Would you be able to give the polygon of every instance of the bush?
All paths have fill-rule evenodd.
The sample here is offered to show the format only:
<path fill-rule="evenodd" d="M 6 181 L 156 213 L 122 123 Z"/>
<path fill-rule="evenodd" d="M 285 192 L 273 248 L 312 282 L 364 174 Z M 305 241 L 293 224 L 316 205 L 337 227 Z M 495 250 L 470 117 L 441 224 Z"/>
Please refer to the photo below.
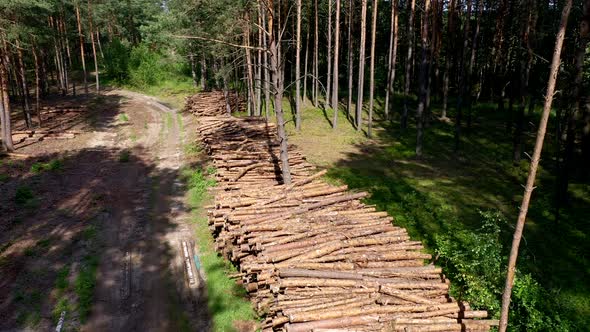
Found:
<path fill-rule="evenodd" d="M 474 307 L 488 310 L 493 317 L 498 318 L 500 313 L 501 300 L 506 274 L 507 257 L 504 253 L 508 251 L 502 244 L 501 237 L 501 229 L 506 227 L 507 223 L 502 215 L 498 212 L 480 212 L 482 220 L 482 226 L 474 231 L 452 228 L 447 232 L 435 236 L 435 247 L 446 273 L 453 282 L 451 292 L 458 299 L 467 301 Z M 561 318 L 556 304 L 551 301 L 552 297 L 531 275 L 517 270 L 513 290 L 509 325 L 512 331 L 566 331 L 573 330 L 571 322 Z"/>
<path fill-rule="evenodd" d="M 129 50 L 120 40 L 114 39 L 108 46 L 105 50 L 104 64 L 107 76 L 119 83 L 125 83 L 128 77 Z"/>
<path fill-rule="evenodd" d="M 157 85 L 159 82 L 163 81 L 166 76 L 166 71 L 160 63 L 162 56 L 158 53 L 149 49 L 146 45 L 139 45 L 131 50 L 129 65 L 129 83 L 134 86 L 141 88 Z"/>

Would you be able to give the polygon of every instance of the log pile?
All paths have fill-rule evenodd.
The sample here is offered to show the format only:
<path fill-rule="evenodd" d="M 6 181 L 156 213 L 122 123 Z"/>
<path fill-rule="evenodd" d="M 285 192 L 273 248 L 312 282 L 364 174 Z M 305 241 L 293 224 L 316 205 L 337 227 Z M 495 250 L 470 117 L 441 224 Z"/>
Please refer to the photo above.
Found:
<path fill-rule="evenodd" d="M 394 226 L 390 215 L 360 201 L 368 194 L 351 192 L 344 186 L 330 185 L 320 178 L 326 171 L 317 171 L 293 146 L 289 147 L 289 158 L 294 182 L 289 185 L 282 184 L 279 159 L 279 145 L 273 125 L 254 118 L 225 117 L 200 117 L 198 133 L 217 170 L 214 205 L 208 211 L 210 229 L 214 233 L 216 249 L 239 267 L 238 282 L 244 285 L 258 313 L 264 318 L 263 331 L 284 331 L 289 332 L 318 331 L 487 331 L 498 321 L 486 320 L 487 312 L 471 309 L 468 303 L 458 302 L 448 295 L 449 283 L 437 266 L 424 264 L 431 256 L 423 251 L 422 243 L 410 239 L 405 229 Z"/>
<path fill-rule="evenodd" d="M 220 116 L 227 115 L 226 100 L 223 91 L 211 91 L 209 92 L 201 92 L 187 98 L 186 101 L 184 111 L 190 112 L 197 116 Z M 228 95 L 229 102 L 232 112 L 244 111 L 244 103 L 240 100 L 235 92 L 229 92 Z"/>

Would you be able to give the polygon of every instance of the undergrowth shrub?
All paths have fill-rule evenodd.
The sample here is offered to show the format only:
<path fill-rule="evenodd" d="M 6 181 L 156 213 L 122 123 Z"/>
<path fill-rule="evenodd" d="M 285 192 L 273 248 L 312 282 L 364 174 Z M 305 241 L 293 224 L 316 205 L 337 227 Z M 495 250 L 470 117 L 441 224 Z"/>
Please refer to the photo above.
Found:
<path fill-rule="evenodd" d="M 439 257 L 439 262 L 443 267 L 447 276 L 452 280 L 451 292 L 454 297 L 469 302 L 474 308 L 487 309 L 494 318 L 499 318 L 502 294 L 506 275 L 507 257 L 508 248 L 503 246 L 501 229 L 507 229 L 507 223 L 504 217 L 498 212 L 480 212 L 482 226 L 475 230 L 466 230 L 452 225 L 447 232 L 435 235 L 435 250 Z M 552 296 L 529 274 L 517 270 L 513 289 L 510 313 L 510 331 L 573 331 L 572 323 L 560 316 L 559 309 L 552 300 Z"/>

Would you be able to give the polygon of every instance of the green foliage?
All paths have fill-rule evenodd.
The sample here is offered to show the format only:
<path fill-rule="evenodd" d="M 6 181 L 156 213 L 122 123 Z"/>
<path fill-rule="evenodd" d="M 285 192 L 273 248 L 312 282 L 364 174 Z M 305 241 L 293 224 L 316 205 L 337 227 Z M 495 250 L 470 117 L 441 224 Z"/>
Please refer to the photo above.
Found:
<path fill-rule="evenodd" d="M 60 290 L 63 290 L 67 288 L 69 283 L 68 282 L 68 277 L 70 272 L 70 268 L 69 266 L 65 266 L 59 270 L 58 273 L 56 280 L 56 288 Z"/>
<path fill-rule="evenodd" d="M 199 154 L 202 150 L 202 146 L 196 142 L 191 142 L 191 143 L 184 145 L 184 153 L 188 156 L 195 156 Z"/>
<path fill-rule="evenodd" d="M 119 121 L 122 122 L 128 122 L 129 120 L 128 114 L 124 113 L 118 116 Z"/>
<path fill-rule="evenodd" d="M 199 206 L 205 198 L 207 193 L 207 189 L 215 185 L 215 180 L 206 177 L 200 169 L 190 170 L 192 169 L 187 169 L 183 171 L 183 176 L 184 180 L 187 184 L 189 189 L 189 200 L 192 207 L 195 208 Z"/>
<path fill-rule="evenodd" d="M 124 163 L 126 163 L 130 161 L 130 152 L 128 150 L 124 150 L 120 152 L 119 157 L 119 162 Z"/>
<path fill-rule="evenodd" d="M 140 88 L 143 88 L 156 85 L 165 78 L 167 74 L 166 69 L 161 63 L 162 56 L 153 50 L 150 50 L 147 45 L 142 44 L 132 49 L 130 54 L 129 67 L 129 83 L 133 86 Z"/>
<path fill-rule="evenodd" d="M 69 302 L 67 298 L 63 297 L 61 297 L 56 304 L 53 310 L 52 311 L 52 315 L 54 322 L 58 322 L 62 312 L 65 310 L 66 314 L 71 311 L 71 307 Z"/>
<path fill-rule="evenodd" d="M 106 73 L 113 80 L 118 83 L 123 83 L 127 80 L 128 76 L 129 52 L 128 47 L 123 44 L 119 39 L 115 38 L 106 48 L 104 54 L 104 65 Z"/>
<path fill-rule="evenodd" d="M 8 174 L 4 173 L 0 173 L 0 183 L 8 182 L 10 180 L 10 176 Z"/>
<path fill-rule="evenodd" d="M 37 162 L 32 165 L 30 170 L 34 173 L 38 174 L 44 171 L 58 171 L 63 169 L 63 163 L 60 159 L 56 159 L 49 162 L 44 163 L 40 162 Z"/>
<path fill-rule="evenodd" d="M 85 258 L 75 282 L 75 291 L 78 298 L 78 312 L 80 321 L 84 322 L 89 315 L 92 304 L 94 291 L 96 284 L 96 275 L 98 264 L 98 257 L 91 255 L 86 257 Z"/>
<path fill-rule="evenodd" d="M 33 192 L 29 187 L 25 186 L 21 186 L 16 189 L 16 192 L 14 198 L 15 202 L 19 205 L 23 206 L 27 206 L 31 204 L 35 199 Z"/>
<path fill-rule="evenodd" d="M 250 303 L 247 299 L 245 290 L 236 284 L 234 280 L 228 278 L 228 274 L 238 272 L 232 264 L 221 257 L 214 251 L 214 241 L 209 229 L 206 217 L 195 216 L 193 220 L 196 227 L 196 235 L 199 246 L 199 255 L 207 280 L 207 294 L 208 306 L 213 322 L 213 331 L 220 332 L 235 331 L 234 322 L 240 320 L 254 320 L 255 316 Z M 207 188 L 215 185 L 215 181 L 206 177 L 201 169 L 188 169 L 183 172 L 183 177 L 189 189 L 189 203 L 195 211 L 199 210 L 207 197 Z M 208 169 L 206 173 L 211 174 L 215 169 Z"/>

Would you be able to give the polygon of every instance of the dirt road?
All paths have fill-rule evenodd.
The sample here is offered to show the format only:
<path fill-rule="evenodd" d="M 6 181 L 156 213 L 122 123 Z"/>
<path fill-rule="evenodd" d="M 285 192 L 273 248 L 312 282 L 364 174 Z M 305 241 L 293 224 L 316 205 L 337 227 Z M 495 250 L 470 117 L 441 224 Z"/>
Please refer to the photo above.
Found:
<path fill-rule="evenodd" d="M 18 207 L 4 209 L 15 216 L 0 223 L 1 230 L 8 230 L 0 239 L 11 241 L 0 253 L 7 264 L 0 264 L 0 330 L 15 330 L 30 323 L 32 330 L 55 330 L 56 312 L 59 318 L 61 298 L 77 304 L 69 307 L 83 307 L 85 286 L 80 277 L 86 271 L 95 269 L 96 285 L 88 287 L 93 294 L 86 304 L 88 316 L 84 320 L 82 310 L 67 309 L 62 330 L 78 329 L 85 331 L 207 331 L 209 327 L 202 277 L 194 265 L 194 243 L 189 221 L 190 215 L 184 204 L 184 191 L 180 171 L 183 164 L 184 128 L 182 115 L 149 97 L 127 91 L 112 90 L 100 97 L 92 114 L 82 126 L 83 134 L 69 142 L 45 143 L 23 148 L 19 151 L 39 158 L 53 152 L 60 157 L 64 166 L 58 174 L 49 173 L 34 179 L 29 173 L 11 178 L 4 185 L 8 193 L 17 192 L 24 180 L 39 195 L 37 210 L 20 213 Z M 66 270 L 66 287 L 59 288 L 46 280 L 54 280 Z M 49 241 L 40 257 L 28 255 L 26 250 L 37 250 L 40 241 Z M 30 278 L 32 266 L 41 267 L 43 274 L 40 278 Z M 31 315 L 26 305 L 35 302 L 36 315 Z M 29 297 L 29 289 L 39 289 Z M 24 296 L 13 296 L 22 291 Z M 53 214 L 49 211 L 67 211 Z M 65 157 L 60 154 L 69 149 Z"/>

